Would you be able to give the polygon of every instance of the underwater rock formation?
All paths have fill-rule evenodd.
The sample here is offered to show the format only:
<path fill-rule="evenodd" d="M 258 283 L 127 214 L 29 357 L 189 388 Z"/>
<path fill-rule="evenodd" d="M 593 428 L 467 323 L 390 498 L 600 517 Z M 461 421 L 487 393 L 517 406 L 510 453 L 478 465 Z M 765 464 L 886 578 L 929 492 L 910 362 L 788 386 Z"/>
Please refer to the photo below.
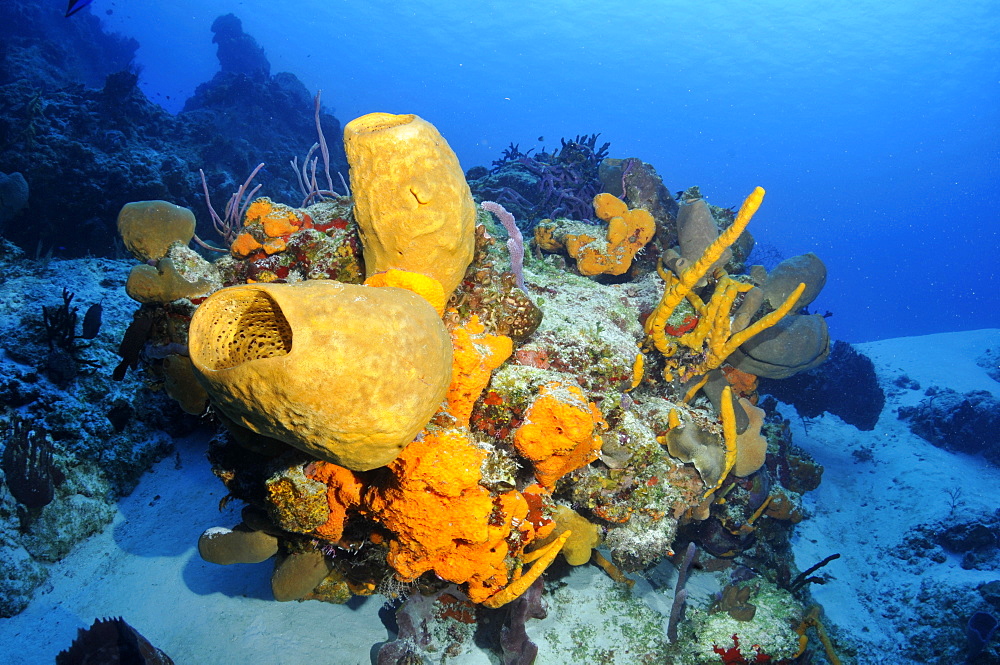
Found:
<path fill-rule="evenodd" d="M 982 454 L 991 464 L 1000 465 L 1000 402 L 987 391 L 973 391 L 962 394 L 951 389 L 932 386 L 925 391 L 926 397 L 915 407 L 900 407 L 897 417 L 908 422 L 911 431 L 934 445 L 948 450 L 972 454 Z"/>
<path fill-rule="evenodd" d="M 782 380 L 763 378 L 758 383 L 760 392 L 770 394 L 782 401 L 793 405 L 801 418 L 815 418 L 825 412 L 836 415 L 846 422 L 866 432 L 874 428 L 885 404 L 885 393 L 879 384 L 872 361 L 848 343 L 839 340 L 834 343 L 829 357 L 821 366 Z"/>
<path fill-rule="evenodd" d="M 86 665 L 92 663 L 143 665 L 173 665 L 173 661 L 163 652 L 154 646 L 142 635 L 119 616 L 111 619 L 98 619 L 87 629 L 78 629 L 78 633 L 71 646 L 57 655 L 55 665 Z"/>
<path fill-rule="evenodd" d="M 121 384 L 113 384 L 110 374 L 118 360 L 116 350 L 135 305 L 123 292 L 129 265 L 108 260 L 32 261 L 8 242 L 0 241 L 0 272 L 4 277 L 4 296 L 0 308 L 0 432 L 7 432 L 16 418 L 23 419 L 22 431 L 34 431 L 34 451 L 22 458 L 21 447 L 2 434 L 5 480 L 0 483 L 0 567 L 5 573 L 0 581 L 0 616 L 11 616 L 23 610 L 47 574 L 46 563 L 62 559 L 80 542 L 106 526 L 113 516 L 116 499 L 134 490 L 142 473 L 172 450 L 171 436 L 186 436 L 198 423 L 183 414 L 162 392 L 149 392 L 146 387 L 155 383 L 153 377 L 125 376 Z M 69 316 L 74 326 L 62 338 L 71 338 L 77 358 L 59 356 L 74 369 L 53 373 L 44 312 L 61 311 L 66 304 L 63 285 L 71 286 L 77 302 L 89 307 L 101 302 L 104 322 L 92 339 L 81 340 L 86 323 Z M 32 489 L 26 494 L 17 486 L 27 481 Z"/>
<path fill-rule="evenodd" d="M 16 172 L 10 174 L 0 173 L 0 233 L 2 233 L 6 222 L 14 217 L 26 207 L 29 196 L 29 190 L 27 182 L 21 173 Z"/>
<path fill-rule="evenodd" d="M 330 140 L 329 151 L 332 172 L 346 172 L 339 123 L 331 114 L 317 110 L 305 86 L 291 73 L 266 74 L 266 59 L 260 51 L 254 64 L 247 64 L 247 55 L 233 54 L 234 44 L 253 39 L 231 26 L 236 17 L 219 19 L 225 39 L 218 54 L 227 62 L 211 81 L 200 85 L 181 113 L 173 116 L 142 94 L 132 61 L 138 42 L 103 32 L 98 18 L 87 11 L 65 21 L 58 12 L 43 11 L 40 1 L 5 3 L 0 14 L 13 38 L 6 45 L 6 57 L 0 58 L 0 92 L 6 102 L 0 116 L 0 172 L 22 174 L 30 190 L 29 204 L 3 224 L 4 237 L 31 251 L 40 245 L 63 256 L 113 255 L 116 239 L 112 221 L 125 202 L 161 199 L 202 212 L 205 204 L 197 169 L 205 170 L 209 195 L 224 201 L 246 178 L 255 164 L 262 161 L 277 166 L 261 176 L 273 196 L 298 203 L 303 197 L 295 170 L 283 168 L 291 156 L 305 155 L 317 137 L 316 118 Z"/>

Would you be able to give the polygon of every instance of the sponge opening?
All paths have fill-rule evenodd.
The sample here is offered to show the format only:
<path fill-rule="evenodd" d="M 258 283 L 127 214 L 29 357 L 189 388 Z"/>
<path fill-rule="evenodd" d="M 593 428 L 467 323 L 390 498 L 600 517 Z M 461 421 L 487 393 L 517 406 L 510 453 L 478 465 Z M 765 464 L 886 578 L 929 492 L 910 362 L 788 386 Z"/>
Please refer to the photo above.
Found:
<path fill-rule="evenodd" d="M 207 368 L 218 371 L 233 368 L 251 361 L 287 355 L 292 349 L 292 330 L 278 303 L 266 292 L 250 289 L 239 289 L 228 298 L 205 302 L 201 307 L 209 306 L 209 310 L 200 314 L 209 317 L 208 327 L 215 342 L 206 346 L 206 357 L 199 359 Z"/>

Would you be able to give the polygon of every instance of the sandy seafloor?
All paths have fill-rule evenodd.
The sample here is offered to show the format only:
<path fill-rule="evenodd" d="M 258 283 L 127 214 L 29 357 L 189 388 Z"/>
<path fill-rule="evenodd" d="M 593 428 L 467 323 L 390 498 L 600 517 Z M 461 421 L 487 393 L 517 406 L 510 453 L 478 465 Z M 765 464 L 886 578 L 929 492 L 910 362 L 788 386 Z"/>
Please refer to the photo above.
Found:
<path fill-rule="evenodd" d="M 376 596 L 339 606 L 316 602 L 278 603 L 270 599 L 269 564 L 220 566 L 203 563 L 196 551 L 197 536 L 208 527 L 238 523 L 238 505 L 217 510 L 225 489 L 209 470 L 203 439 L 178 441 L 177 454 L 158 463 L 131 495 L 121 500 L 114 523 L 52 567 L 50 579 L 25 611 L 13 618 L 0 620 L 0 664 L 50 664 L 58 652 L 72 643 L 77 631 L 99 617 L 120 615 L 179 664 L 371 664 L 373 646 L 389 637 L 377 614 L 382 601 Z M 1000 330 L 993 329 L 886 340 L 857 346 L 873 360 L 887 394 L 886 408 L 873 432 L 861 432 L 828 415 L 804 424 L 790 407 L 781 407 L 793 426 L 795 443 L 809 451 L 825 468 L 821 486 L 804 497 L 811 516 L 798 526 L 793 547 L 801 569 L 837 551 L 843 556 L 823 569 L 832 579 L 812 590 L 833 624 L 855 639 L 860 663 L 883 663 L 903 639 L 895 627 L 902 622 L 919 620 L 915 601 L 920 585 L 937 580 L 983 582 L 997 578 L 996 572 L 962 571 L 956 556 L 940 564 L 905 566 L 894 555 L 911 527 L 943 518 L 952 510 L 948 489 L 960 487 L 964 511 L 996 511 L 1000 470 L 972 457 L 946 452 L 913 435 L 894 413 L 899 406 L 917 404 L 928 386 L 949 387 L 957 391 L 986 390 L 1000 397 L 1000 386 L 974 361 L 989 348 L 1000 348 Z M 615 619 L 601 614 L 617 606 L 607 602 L 610 581 L 592 566 L 574 568 L 547 620 L 528 622 L 529 633 L 540 647 L 538 665 L 577 662 L 568 651 L 568 639 L 555 644 L 546 635 L 571 631 L 565 622 L 601 627 L 599 639 L 613 641 Z M 642 581 L 634 589 L 657 611 L 668 612 L 670 599 Z M 467 653 L 451 663 L 496 663 L 483 653 Z M 903 373 L 920 384 L 920 390 L 901 390 L 892 383 Z M 871 447 L 874 460 L 860 463 L 851 452 Z"/>

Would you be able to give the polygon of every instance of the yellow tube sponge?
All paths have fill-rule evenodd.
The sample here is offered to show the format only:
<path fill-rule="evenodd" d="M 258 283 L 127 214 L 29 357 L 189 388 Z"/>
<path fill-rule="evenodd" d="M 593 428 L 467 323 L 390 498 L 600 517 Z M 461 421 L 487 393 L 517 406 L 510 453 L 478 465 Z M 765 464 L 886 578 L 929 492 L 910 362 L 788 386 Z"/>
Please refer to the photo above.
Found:
<path fill-rule="evenodd" d="M 344 130 L 345 149 L 349 163 L 355 215 L 362 239 L 366 269 L 369 276 L 395 268 L 435 277 L 443 286 L 447 298 L 460 283 L 473 257 L 476 207 L 457 157 L 434 126 L 417 116 L 372 113 L 349 122 Z"/>
<path fill-rule="evenodd" d="M 727 386 L 722 390 L 721 407 L 721 416 L 723 428 L 723 436 L 725 448 L 725 465 L 722 473 L 717 482 L 704 494 L 705 498 L 721 487 L 726 478 L 737 462 L 737 438 L 735 410 L 733 406 L 731 387 Z"/>
<path fill-rule="evenodd" d="M 291 284 L 258 284 L 229 287 L 214 293 L 194 312 L 189 333 L 189 351 L 197 376 L 217 408 L 231 420 L 257 433 L 288 443 L 318 458 L 360 472 L 390 463 L 429 421 L 445 395 L 451 379 L 452 346 L 450 336 L 434 308 L 414 292 L 394 287 L 376 288 L 322 280 Z"/>
<path fill-rule="evenodd" d="M 676 282 L 668 282 L 661 300 L 654 312 L 647 318 L 646 329 L 660 353 L 668 355 L 669 343 L 666 339 L 664 329 L 668 320 L 676 307 L 684 300 L 695 286 L 705 275 L 715 262 L 739 237 L 761 205 L 765 192 L 763 188 L 757 186 L 752 193 L 746 198 L 733 224 L 720 234 L 717 239 L 710 244 L 701 258 L 683 272 Z"/>

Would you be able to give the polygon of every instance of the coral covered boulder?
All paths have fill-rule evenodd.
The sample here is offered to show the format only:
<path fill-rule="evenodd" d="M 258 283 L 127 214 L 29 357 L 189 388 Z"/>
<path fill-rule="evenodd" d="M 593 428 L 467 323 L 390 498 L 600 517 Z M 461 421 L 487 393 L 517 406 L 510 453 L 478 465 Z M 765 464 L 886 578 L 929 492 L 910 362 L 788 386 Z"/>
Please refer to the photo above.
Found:
<path fill-rule="evenodd" d="M 118 231 L 127 249 L 140 261 L 155 261 L 164 257 L 172 243 L 177 242 L 186 245 L 190 242 L 195 232 L 195 217 L 190 209 L 160 200 L 138 201 L 125 204 L 118 215 Z"/>
<path fill-rule="evenodd" d="M 801 417 L 814 418 L 825 412 L 833 414 L 861 430 L 873 430 L 885 404 L 885 394 L 878 381 L 872 361 L 845 341 L 835 341 L 827 361 L 820 366 L 792 377 L 779 380 L 765 379 L 760 380 L 760 390 L 794 406 Z"/>
<path fill-rule="evenodd" d="M 977 390 L 962 394 L 948 388 L 932 387 L 926 391 L 927 397 L 914 407 L 900 407 L 898 417 L 908 422 L 911 431 L 931 443 L 944 449 L 972 454 L 983 454 L 992 464 L 1000 464 L 1000 401 L 987 391 Z"/>

